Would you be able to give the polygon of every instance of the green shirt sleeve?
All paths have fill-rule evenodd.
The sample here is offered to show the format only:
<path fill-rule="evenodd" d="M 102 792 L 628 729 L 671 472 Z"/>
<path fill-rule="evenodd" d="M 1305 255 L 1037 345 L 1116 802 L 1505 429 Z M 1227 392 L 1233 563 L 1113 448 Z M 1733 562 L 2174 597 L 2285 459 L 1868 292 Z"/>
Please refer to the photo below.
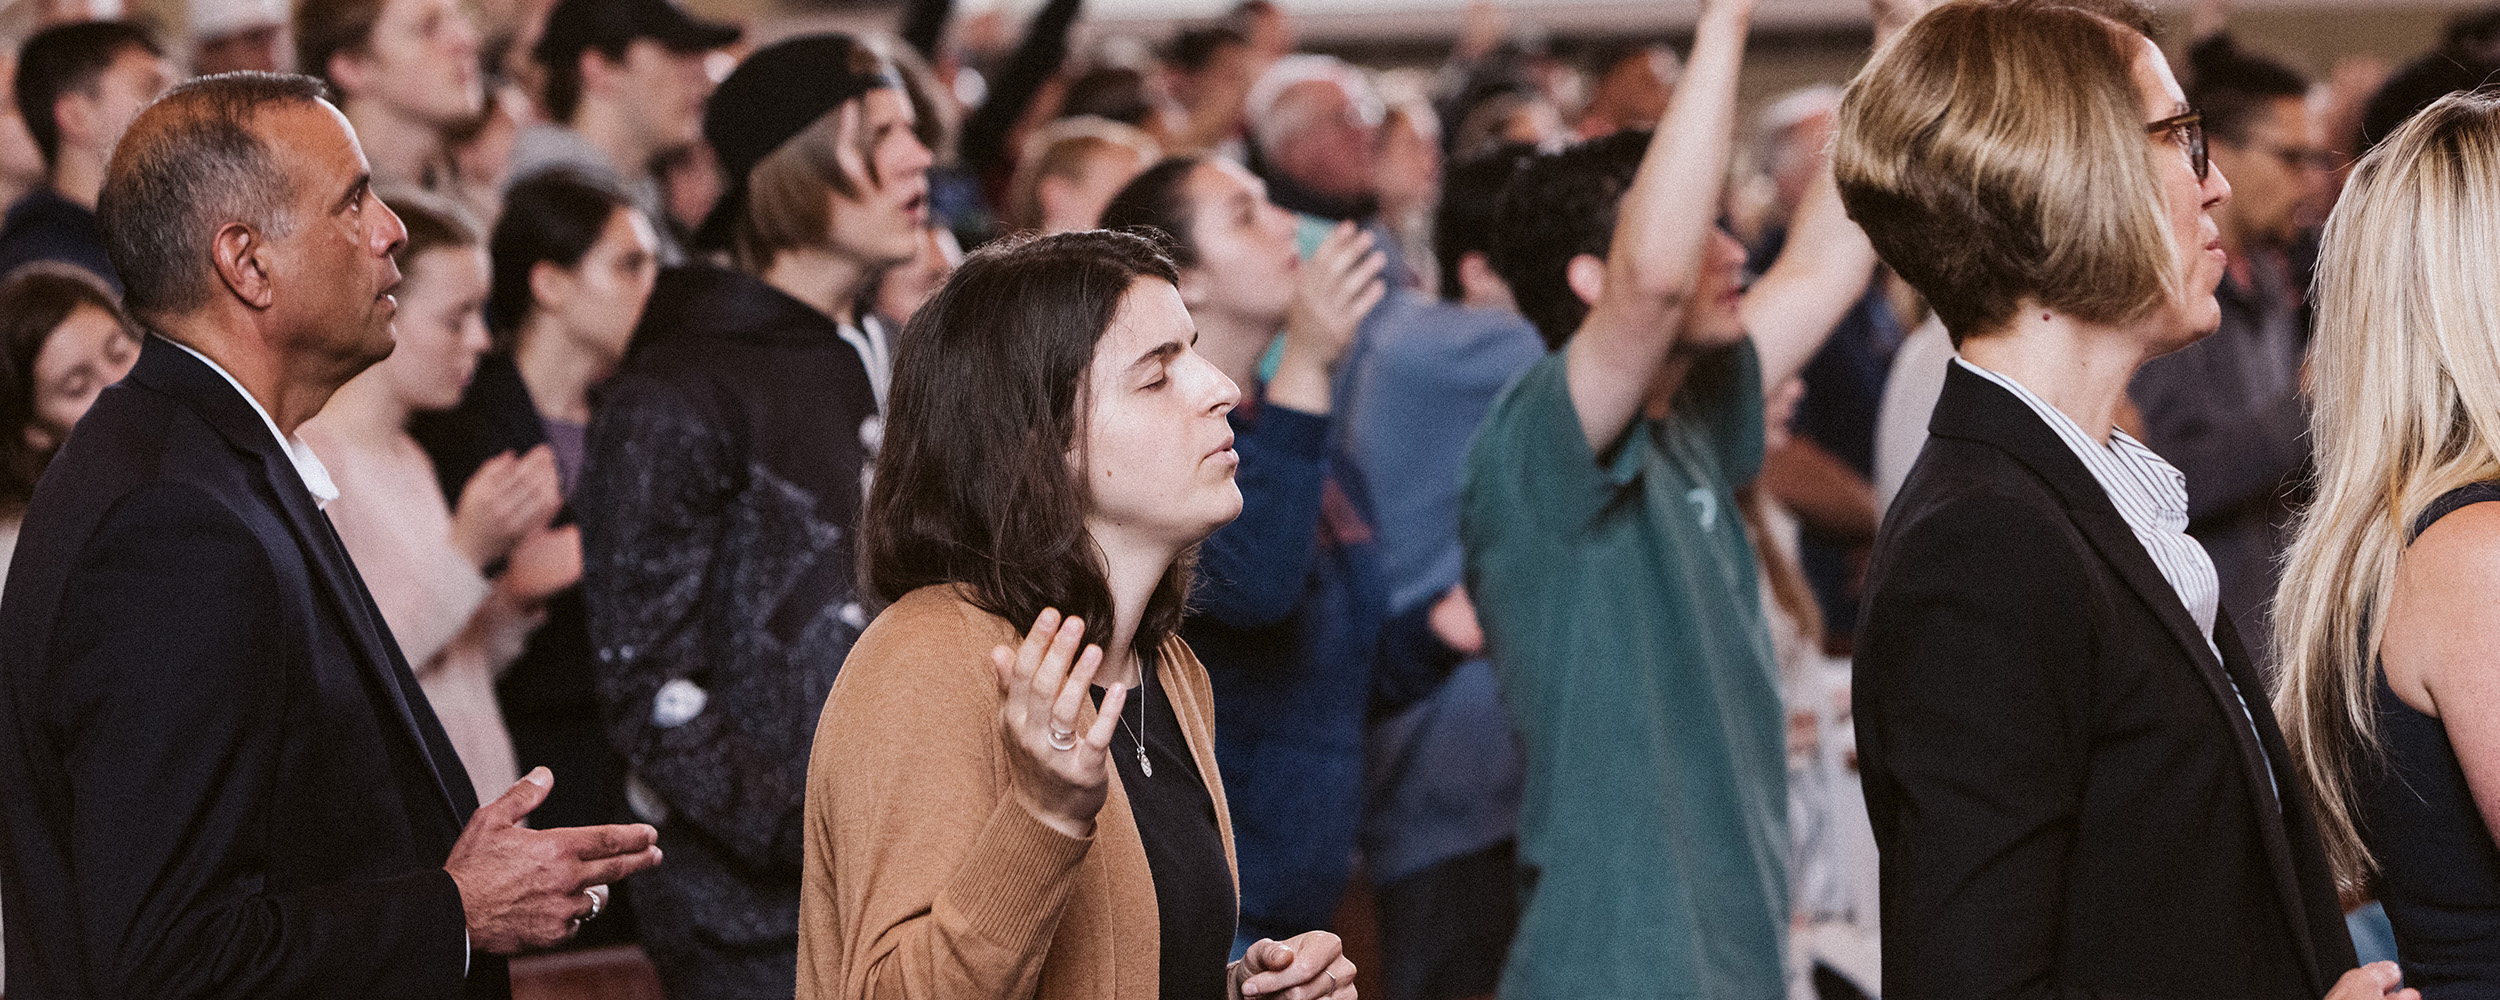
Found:
<path fill-rule="evenodd" d="M 1635 421 L 1609 453 L 1600 457 L 1591 450 L 1568 390 L 1563 353 L 1555 351 L 1538 362 L 1494 404 L 1470 449 L 1463 505 L 1486 530 L 1506 530 L 1523 526 L 1564 533 L 1575 532 L 1593 522 L 1612 500 L 1638 480 L 1650 432 L 1646 421 Z"/>

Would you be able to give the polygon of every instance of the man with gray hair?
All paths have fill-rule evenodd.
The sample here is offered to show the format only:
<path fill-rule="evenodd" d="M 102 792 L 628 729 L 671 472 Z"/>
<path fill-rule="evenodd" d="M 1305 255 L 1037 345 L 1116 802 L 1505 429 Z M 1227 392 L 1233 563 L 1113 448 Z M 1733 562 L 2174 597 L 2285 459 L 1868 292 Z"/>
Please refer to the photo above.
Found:
<path fill-rule="evenodd" d="M 102 395 L 48 471 L 31 504 L 0 608 L 0 824 L 0 886 L 8 912 L 43 916 L 7 924 L 7 994 L 24 997 L 508 997 L 504 955 L 566 940 L 605 903 L 605 884 L 659 862 L 653 830 L 639 825 L 533 831 L 520 824 L 553 783 L 541 768 L 483 807 L 322 507 L 337 491 L 296 430 L 340 385 L 393 350 L 401 221 L 371 193 L 368 165 L 346 120 L 310 78 L 244 72 L 179 86 L 137 118 L 109 165 L 98 208 L 109 254 L 127 283 L 126 305 L 149 334 L 134 372 Z"/>
<path fill-rule="evenodd" d="M 1248 165 L 1267 182 L 1269 200 L 1299 216 L 1298 245 L 1307 258 L 1334 227 L 1347 221 L 1370 230 L 1389 261 L 1383 273 L 1399 288 L 1418 285 L 1391 232 L 1378 221 L 1377 154 L 1386 105 L 1361 70 L 1335 57 L 1303 54 L 1278 59 L 1253 85 L 1246 100 L 1247 120 L 1254 124 Z"/>

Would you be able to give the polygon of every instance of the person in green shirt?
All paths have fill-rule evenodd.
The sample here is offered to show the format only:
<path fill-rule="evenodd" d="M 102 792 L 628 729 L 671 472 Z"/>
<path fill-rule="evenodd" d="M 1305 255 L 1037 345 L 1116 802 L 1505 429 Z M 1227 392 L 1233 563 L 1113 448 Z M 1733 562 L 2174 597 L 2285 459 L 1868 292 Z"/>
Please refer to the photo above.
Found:
<path fill-rule="evenodd" d="M 1716 223 L 1750 0 L 1708 0 L 1698 25 L 1690 66 L 1656 134 L 1622 133 L 1540 159 L 1510 185 L 1498 215 L 1493 264 L 1552 350 L 1496 403 L 1471 447 L 1461 506 L 1467 583 L 1528 762 L 1519 851 L 1522 918 L 1500 986 L 1504 998 L 1783 997 L 1787 835 L 1783 714 L 1748 541 L 1733 492 L 1756 474 L 1763 448 L 1764 388 L 1795 375 L 1864 287 L 1876 260 L 1865 238 L 1844 214 L 1827 172 L 1801 210 L 1789 251 L 1749 290 L 1742 285 L 1743 250 Z"/>

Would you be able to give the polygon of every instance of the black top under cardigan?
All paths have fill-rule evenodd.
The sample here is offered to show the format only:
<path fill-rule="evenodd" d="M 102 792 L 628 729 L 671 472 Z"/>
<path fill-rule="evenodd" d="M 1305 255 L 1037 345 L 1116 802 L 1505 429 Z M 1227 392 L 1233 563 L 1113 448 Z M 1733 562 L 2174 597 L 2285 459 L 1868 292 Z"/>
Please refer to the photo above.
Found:
<path fill-rule="evenodd" d="M 1881 855 L 1883 981 L 1888 1000 L 2022 997 L 2319 998 L 2355 960 L 2304 788 L 2262 699 L 2245 716 L 2233 689 L 2263 691 L 2226 612 L 2214 626 L 2219 662 L 2175 592 L 2080 459 L 2014 394 L 1958 367 L 1949 371 L 1924 447 L 1876 541 L 1856 659 L 1854 707 L 1865 795 Z"/>

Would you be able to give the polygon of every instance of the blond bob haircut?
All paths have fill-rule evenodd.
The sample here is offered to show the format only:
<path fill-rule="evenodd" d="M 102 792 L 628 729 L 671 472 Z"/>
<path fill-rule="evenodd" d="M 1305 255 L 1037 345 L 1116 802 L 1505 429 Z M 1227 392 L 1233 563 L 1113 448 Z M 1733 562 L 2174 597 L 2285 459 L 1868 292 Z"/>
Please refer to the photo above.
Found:
<path fill-rule="evenodd" d="M 1911 24 L 1847 85 L 1841 100 L 1833 155 L 1836 178 L 1850 217 L 1866 231 L 1882 259 L 1927 297 L 1955 343 L 2002 328 L 2024 300 L 2089 322 L 2123 324 L 2182 294 L 2181 267 L 2167 229 L 2162 191 L 2132 66 L 2143 50 L 2150 13 L 2123 0 L 1958 0 L 1928 11 Z"/>
<path fill-rule="evenodd" d="M 2276 710 L 2290 754 L 2316 793 L 2323 847 L 2347 890 L 2365 886 L 2376 864 L 2357 831 L 2355 768 L 2381 763 L 2375 692 L 2381 634 L 2397 566 L 2416 516 L 2448 490 L 2500 476 L 2500 291 L 2488 278 L 2487 263 L 2500 255 L 2500 93 L 2451 94 L 2416 115 L 2358 162 L 2325 227 L 2315 281 L 2314 400 L 2315 495 L 2299 519 L 2275 602 Z"/>

